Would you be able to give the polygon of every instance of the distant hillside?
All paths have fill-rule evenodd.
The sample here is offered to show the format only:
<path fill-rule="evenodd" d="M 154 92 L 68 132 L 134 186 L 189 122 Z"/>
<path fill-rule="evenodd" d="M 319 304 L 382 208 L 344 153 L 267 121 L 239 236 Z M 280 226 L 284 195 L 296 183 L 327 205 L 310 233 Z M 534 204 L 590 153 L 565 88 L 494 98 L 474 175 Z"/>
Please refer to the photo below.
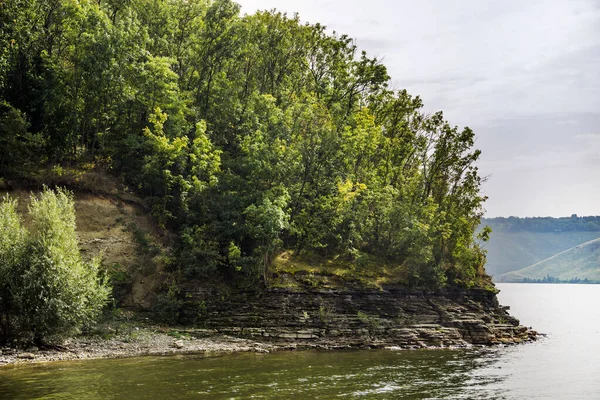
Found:
<path fill-rule="evenodd" d="M 520 270 L 539 262 L 578 245 L 600 238 L 600 217 L 578 217 L 574 216 L 565 218 L 518 218 L 514 217 L 504 218 L 482 219 L 482 226 L 489 225 L 493 230 L 490 241 L 483 246 L 488 252 L 487 257 L 486 272 L 495 277 L 511 271 Z"/>
<path fill-rule="evenodd" d="M 498 276 L 496 280 L 500 282 L 520 282 L 530 280 L 563 281 L 568 281 L 576 279 L 581 280 L 585 279 L 595 282 L 600 282 L 600 239 L 596 239 L 585 243 L 581 244 L 553 256 L 523 269 Z"/>
<path fill-rule="evenodd" d="M 528 217 L 524 218 L 514 217 L 483 218 L 481 224 L 490 226 L 494 231 L 505 232 L 585 232 L 600 231 L 600 216 L 590 216 L 580 217 L 574 214 L 570 217 L 562 217 L 558 218 L 546 217 Z"/>

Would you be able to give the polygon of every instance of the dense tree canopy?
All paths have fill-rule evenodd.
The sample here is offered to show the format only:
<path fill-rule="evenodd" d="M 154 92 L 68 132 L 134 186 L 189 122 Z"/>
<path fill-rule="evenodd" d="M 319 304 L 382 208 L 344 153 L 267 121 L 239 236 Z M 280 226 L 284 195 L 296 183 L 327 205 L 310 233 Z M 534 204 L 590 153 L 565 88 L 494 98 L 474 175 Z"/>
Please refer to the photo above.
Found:
<path fill-rule="evenodd" d="M 217 273 L 264 282 L 269 261 L 280 248 L 353 258 L 367 252 L 384 258 L 404 272 L 406 284 L 421 286 L 472 285 L 482 272 L 485 256 L 473 239 L 485 198 L 481 195 L 473 130 L 451 126 L 440 112 L 426 115 L 420 98 L 388 89 L 389 78 L 384 64 L 364 53 L 358 54 L 351 37 L 330 33 L 321 25 L 301 24 L 298 18 L 272 11 L 241 16 L 239 6 L 230 0 L 14 0 L 0 5 L 0 168 L 4 177 L 26 173 L 27 168 L 14 168 L 19 159 L 35 165 L 92 159 L 110 169 L 146 198 L 160 224 L 178 233 L 177 264 L 186 277 L 195 278 Z"/>

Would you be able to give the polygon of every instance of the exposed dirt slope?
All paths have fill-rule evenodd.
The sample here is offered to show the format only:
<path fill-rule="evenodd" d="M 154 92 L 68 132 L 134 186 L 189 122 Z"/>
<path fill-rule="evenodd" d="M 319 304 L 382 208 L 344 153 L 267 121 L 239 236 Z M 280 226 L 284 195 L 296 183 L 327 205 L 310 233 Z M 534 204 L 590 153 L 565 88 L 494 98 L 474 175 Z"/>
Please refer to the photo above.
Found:
<path fill-rule="evenodd" d="M 163 273 L 170 254 L 170 239 L 167 232 L 156 227 L 152 220 L 144 210 L 144 204 L 139 198 L 119 188 L 118 184 L 105 175 L 97 173 L 89 173 L 77 180 L 69 179 L 57 184 L 74 191 L 77 229 L 82 254 L 86 260 L 99 256 L 111 275 L 115 289 L 115 297 L 120 301 L 122 306 L 142 309 L 150 307 L 154 298 L 163 280 Z M 0 190 L 0 196 L 7 194 L 19 200 L 18 210 L 23 217 L 24 225 L 28 225 L 27 209 L 31 193 L 36 194 L 39 190 L 9 189 Z"/>

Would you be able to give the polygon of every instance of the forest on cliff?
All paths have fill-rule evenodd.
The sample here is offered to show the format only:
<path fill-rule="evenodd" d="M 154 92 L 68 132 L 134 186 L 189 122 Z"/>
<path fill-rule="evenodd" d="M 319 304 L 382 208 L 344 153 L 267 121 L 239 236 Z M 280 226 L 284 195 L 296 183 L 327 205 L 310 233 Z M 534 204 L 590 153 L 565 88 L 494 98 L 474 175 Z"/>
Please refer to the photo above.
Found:
<path fill-rule="evenodd" d="M 271 11 L 242 16 L 239 5 L 229 0 L 13 0 L 0 3 L 0 177 L 4 185 L 15 186 L 45 171 L 60 174 L 66 168 L 100 168 L 118 178 L 145 201 L 157 224 L 173 233 L 175 244 L 169 268 L 179 281 L 220 276 L 250 285 L 267 284 L 269 265 L 282 250 L 356 262 L 372 256 L 385 261 L 399 275 L 399 283 L 414 287 L 477 286 L 485 280 L 485 253 L 480 246 L 489 231 L 476 235 L 485 199 L 480 190 L 474 131 L 450 125 L 441 112 L 425 114 L 421 98 L 390 89 L 387 68 L 375 57 L 359 52 L 350 36 L 328 31 L 322 24 L 303 24 L 298 17 Z"/>

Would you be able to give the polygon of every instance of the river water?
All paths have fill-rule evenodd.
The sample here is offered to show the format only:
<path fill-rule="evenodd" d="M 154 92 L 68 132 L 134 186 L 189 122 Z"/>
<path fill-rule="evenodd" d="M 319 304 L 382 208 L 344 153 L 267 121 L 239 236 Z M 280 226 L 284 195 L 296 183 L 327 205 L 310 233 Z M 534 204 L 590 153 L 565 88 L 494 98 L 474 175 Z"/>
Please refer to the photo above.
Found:
<path fill-rule="evenodd" d="M 292 399 L 333 399 L 337 398 L 382 399 L 600 399 L 600 285 L 499 284 L 501 304 L 510 305 L 512 314 L 541 332 L 547 333 L 547 337 L 535 343 L 491 349 L 394 351 L 377 350 L 324 352 L 310 351 L 264 354 L 246 353 L 207 358 L 201 356 L 145 357 L 116 360 L 96 360 L 15 367 L 0 370 L 0 399 L 76 399 L 80 400 L 105 399 Z"/>

